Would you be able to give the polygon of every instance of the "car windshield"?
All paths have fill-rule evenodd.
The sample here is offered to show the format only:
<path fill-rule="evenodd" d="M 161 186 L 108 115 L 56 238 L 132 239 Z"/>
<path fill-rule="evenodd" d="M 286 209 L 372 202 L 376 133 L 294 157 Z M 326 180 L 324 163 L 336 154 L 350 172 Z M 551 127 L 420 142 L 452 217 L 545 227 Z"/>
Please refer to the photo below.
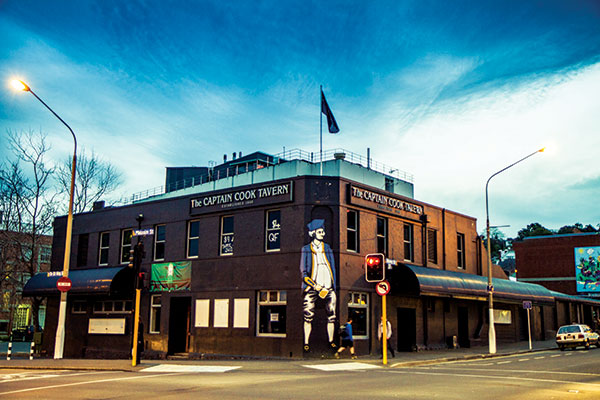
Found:
<path fill-rule="evenodd" d="M 558 332 L 559 334 L 570 333 L 576 333 L 580 332 L 580 330 L 579 326 L 564 326 L 560 328 Z"/>

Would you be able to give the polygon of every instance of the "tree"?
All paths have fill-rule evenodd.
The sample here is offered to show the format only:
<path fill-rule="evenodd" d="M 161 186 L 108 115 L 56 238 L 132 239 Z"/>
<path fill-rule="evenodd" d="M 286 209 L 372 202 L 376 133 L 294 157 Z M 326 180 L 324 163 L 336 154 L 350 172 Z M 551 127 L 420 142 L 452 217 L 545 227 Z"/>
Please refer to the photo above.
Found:
<path fill-rule="evenodd" d="M 94 203 L 115 190 L 122 184 L 122 175 L 113 165 L 100 159 L 94 152 L 88 157 L 83 149 L 77 156 L 76 176 L 74 190 L 73 214 L 90 211 Z M 70 189 L 72 165 L 72 158 L 69 157 L 65 162 L 59 165 L 57 177 L 59 184 L 61 194 L 68 196 Z"/>
<path fill-rule="evenodd" d="M 517 240 L 522 240 L 526 237 L 537 236 L 541 236 L 552 235 L 555 233 L 536 222 L 531 224 L 527 225 L 527 227 L 520 230 L 517 235 Z"/>
<path fill-rule="evenodd" d="M 504 233 L 497 228 L 490 227 L 490 236 L 491 258 L 494 263 L 500 262 L 501 255 L 501 251 L 508 249 L 509 245 L 505 237 Z M 487 248 L 487 234 L 485 231 L 481 236 L 482 241 Z"/>
<path fill-rule="evenodd" d="M 31 131 L 17 132 L 8 130 L 8 146 L 15 159 L 0 166 L 0 205 L 2 212 L 0 239 L 4 255 L 1 261 L 2 284 L 9 285 L 12 293 L 18 290 L 24 279 L 32 276 L 39 271 L 39 254 L 42 237 L 51 231 L 53 219 L 56 213 L 54 198 L 56 194 L 51 189 L 51 179 L 55 169 L 47 164 L 46 159 L 50 147 L 47 143 L 45 134 Z M 31 302 L 34 328 L 38 326 L 38 314 L 43 298 L 33 298 Z M 1 287 L 4 293 L 7 287 Z"/>
<path fill-rule="evenodd" d="M 599 231 L 590 224 L 584 227 L 581 223 L 578 222 L 573 225 L 566 225 L 560 228 L 557 232 L 559 234 L 564 234 L 588 232 L 597 232 Z"/>

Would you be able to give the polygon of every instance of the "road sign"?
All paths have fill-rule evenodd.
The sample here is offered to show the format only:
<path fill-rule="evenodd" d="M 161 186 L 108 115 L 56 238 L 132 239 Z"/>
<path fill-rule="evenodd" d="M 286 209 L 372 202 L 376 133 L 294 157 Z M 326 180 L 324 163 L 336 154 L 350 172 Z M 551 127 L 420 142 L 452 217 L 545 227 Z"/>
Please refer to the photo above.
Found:
<path fill-rule="evenodd" d="M 391 287 L 388 281 L 384 280 L 385 281 L 378 282 L 376 285 L 376 292 L 381 296 L 387 295 L 390 291 Z"/>
<path fill-rule="evenodd" d="M 67 277 L 62 276 L 57 280 L 57 284 L 56 285 L 59 291 L 64 292 L 66 292 L 70 290 L 72 286 L 72 281 Z"/>
<path fill-rule="evenodd" d="M 154 229 L 152 228 L 148 228 L 150 229 L 134 229 L 133 232 L 133 236 L 140 236 L 153 235 L 154 233 Z"/>
<path fill-rule="evenodd" d="M 523 301 L 523 309 L 532 309 L 532 302 L 530 301 Z"/>

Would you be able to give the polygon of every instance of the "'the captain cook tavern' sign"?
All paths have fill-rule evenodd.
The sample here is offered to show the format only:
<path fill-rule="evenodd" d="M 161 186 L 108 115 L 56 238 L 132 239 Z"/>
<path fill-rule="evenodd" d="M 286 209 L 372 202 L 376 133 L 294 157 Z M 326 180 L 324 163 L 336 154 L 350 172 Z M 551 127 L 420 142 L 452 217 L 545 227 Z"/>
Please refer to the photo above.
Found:
<path fill-rule="evenodd" d="M 293 200 L 293 186 L 291 181 L 272 185 L 249 188 L 216 194 L 212 194 L 200 197 L 190 199 L 190 209 L 192 214 L 197 214 L 242 207 L 263 205 L 284 202 Z"/>
<path fill-rule="evenodd" d="M 423 206 L 407 202 L 401 199 L 380 194 L 372 191 L 357 187 L 352 185 L 350 188 L 350 202 L 353 203 L 371 207 L 376 206 L 376 208 L 393 213 L 406 212 L 421 215 L 423 214 Z"/>

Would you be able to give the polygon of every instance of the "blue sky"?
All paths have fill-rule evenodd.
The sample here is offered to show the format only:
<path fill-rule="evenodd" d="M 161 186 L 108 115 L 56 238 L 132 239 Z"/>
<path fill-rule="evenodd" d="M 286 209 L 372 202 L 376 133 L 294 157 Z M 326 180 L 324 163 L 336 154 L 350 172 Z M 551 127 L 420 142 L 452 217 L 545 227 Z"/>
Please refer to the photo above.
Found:
<path fill-rule="evenodd" d="M 319 124 L 319 84 L 323 87 L 342 132 L 324 137 L 324 149 L 342 148 L 365 155 L 368 146 L 374 159 L 415 175 L 415 198 L 478 218 L 478 231 L 485 225 L 485 182 L 491 174 L 545 145 L 553 151 L 536 156 L 494 178 L 490 186 L 490 216 L 492 225 L 512 225 L 504 230 L 510 237 L 531 221 L 553 228 L 576 222 L 600 224 L 600 109 L 600 4 L 596 1 L 252 1 L 84 1 L 0 0 L 0 76 L 3 81 L 19 76 L 74 128 L 80 144 L 124 171 L 123 195 L 163 185 L 165 166 L 207 165 L 209 161 L 221 161 L 223 153 L 263 151 L 275 153 L 294 148 L 318 152 Z M 0 156 L 6 158 L 5 139 L 6 130 L 41 130 L 48 132 L 56 159 L 67 157 L 72 147 L 69 133 L 32 96 L 10 91 L 4 83 L 0 92 Z"/>

